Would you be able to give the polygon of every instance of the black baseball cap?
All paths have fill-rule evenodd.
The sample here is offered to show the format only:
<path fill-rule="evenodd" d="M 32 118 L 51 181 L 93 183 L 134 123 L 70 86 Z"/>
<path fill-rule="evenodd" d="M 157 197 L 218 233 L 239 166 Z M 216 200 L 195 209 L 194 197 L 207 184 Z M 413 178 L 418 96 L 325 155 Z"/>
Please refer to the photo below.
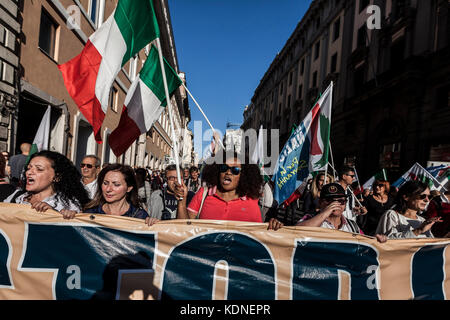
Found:
<path fill-rule="evenodd" d="M 337 183 L 330 183 L 323 186 L 320 193 L 320 199 L 333 198 L 337 198 L 348 197 L 347 193 L 346 195 L 344 188 L 339 184 Z"/>

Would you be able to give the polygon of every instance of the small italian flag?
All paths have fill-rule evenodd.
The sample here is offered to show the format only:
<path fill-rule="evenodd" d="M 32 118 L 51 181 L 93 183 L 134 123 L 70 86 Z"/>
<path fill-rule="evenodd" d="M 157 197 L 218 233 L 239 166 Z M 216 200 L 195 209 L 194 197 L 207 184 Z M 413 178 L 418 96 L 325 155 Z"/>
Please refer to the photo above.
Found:
<path fill-rule="evenodd" d="M 42 119 L 34 139 L 26 162 L 27 165 L 32 155 L 40 151 L 44 150 L 48 150 L 49 136 L 50 128 L 50 124 L 51 108 L 49 105 Z"/>
<path fill-rule="evenodd" d="M 119 124 L 109 137 L 109 144 L 114 153 L 117 157 L 124 153 L 129 147 L 139 136 L 139 135 L 148 131 L 159 117 L 167 104 L 164 87 L 163 79 L 158 50 L 153 45 L 148 57 L 140 73 L 132 84 L 129 90 L 125 100 Z M 182 83 L 176 72 L 171 67 L 164 58 L 165 70 L 169 94 L 171 95 Z"/>
<path fill-rule="evenodd" d="M 81 112 L 92 126 L 97 142 L 101 143 L 101 127 L 106 114 L 111 87 L 122 66 L 148 44 L 159 36 L 159 29 L 155 15 L 152 0 L 119 0 L 117 7 L 105 23 L 95 32 L 90 37 L 81 53 L 71 60 L 62 65 L 58 66 L 62 73 L 66 88 Z"/>

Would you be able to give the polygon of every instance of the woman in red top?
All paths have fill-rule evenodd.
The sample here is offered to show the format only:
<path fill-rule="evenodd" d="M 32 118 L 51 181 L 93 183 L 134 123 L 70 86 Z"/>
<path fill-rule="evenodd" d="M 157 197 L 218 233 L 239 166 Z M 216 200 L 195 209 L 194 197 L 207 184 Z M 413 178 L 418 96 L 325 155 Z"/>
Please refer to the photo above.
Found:
<path fill-rule="evenodd" d="M 204 190 L 203 186 L 195 195 L 186 209 L 187 189 L 185 185 L 177 185 L 177 191 L 179 196 L 183 196 L 183 200 L 178 202 L 178 209 L 177 218 L 182 219 L 193 219 L 197 217 L 201 219 L 262 222 L 262 215 L 258 204 L 258 200 L 261 195 L 263 180 L 257 165 L 242 163 L 236 154 L 227 159 L 224 164 L 218 164 L 216 163 L 206 166 L 203 172 L 202 180 L 208 185 L 208 193 L 201 207 Z M 282 226 L 281 222 L 273 218 L 269 223 L 269 229 L 276 230 Z"/>

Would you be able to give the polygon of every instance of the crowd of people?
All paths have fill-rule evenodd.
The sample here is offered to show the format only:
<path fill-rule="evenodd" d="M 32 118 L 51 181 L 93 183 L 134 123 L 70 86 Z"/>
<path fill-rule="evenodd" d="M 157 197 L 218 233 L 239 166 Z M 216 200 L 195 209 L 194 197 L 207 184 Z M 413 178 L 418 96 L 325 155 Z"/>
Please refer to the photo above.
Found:
<path fill-rule="evenodd" d="M 178 178 L 176 165 L 169 165 L 162 171 L 146 168 L 134 168 L 119 163 L 101 165 L 100 159 L 94 155 L 85 155 L 78 168 L 61 153 L 46 150 L 30 155 L 30 144 L 22 144 L 20 157 L 10 157 L 4 153 L 0 153 L 0 200 L 4 202 L 27 204 L 40 213 L 51 209 L 60 212 L 65 219 L 72 219 L 79 213 L 103 214 L 143 219 L 148 226 L 163 220 L 180 219 L 201 219 L 243 221 L 260 223 L 268 222 L 268 230 L 277 230 L 284 225 L 278 218 L 280 205 L 273 199 L 271 182 L 265 182 L 258 166 L 241 160 L 237 154 L 225 155 L 220 163 L 207 164 L 201 167 L 180 168 L 181 184 Z M 435 191 L 431 192 L 428 186 L 418 181 L 408 181 L 398 189 L 392 188 L 387 180 L 375 180 L 370 190 L 366 190 L 362 196 L 356 197 L 352 189 L 355 173 L 353 168 L 345 166 L 335 175 L 323 172 L 317 173 L 303 192 L 296 191 L 290 199 L 301 199 L 303 216 L 292 225 L 320 227 L 373 236 L 380 242 L 401 238 L 450 237 L 450 194 L 446 191 L 441 194 Z"/>

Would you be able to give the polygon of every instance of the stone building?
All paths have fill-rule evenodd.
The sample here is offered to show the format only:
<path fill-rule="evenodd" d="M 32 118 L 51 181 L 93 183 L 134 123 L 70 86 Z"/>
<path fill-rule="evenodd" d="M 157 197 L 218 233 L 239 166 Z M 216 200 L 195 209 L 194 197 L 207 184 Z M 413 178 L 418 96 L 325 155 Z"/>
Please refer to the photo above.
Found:
<path fill-rule="evenodd" d="M 115 9 L 118 0 L 38 0 L 34 1 L 20 0 L 19 11 L 21 29 L 18 53 L 19 60 L 18 85 L 19 100 L 18 107 L 13 113 L 7 148 L 16 151 L 22 142 L 32 142 L 40 121 L 48 105 L 52 106 L 49 149 L 63 153 L 78 166 L 85 154 L 95 154 L 100 157 L 103 163 L 116 161 L 134 166 L 149 166 L 153 168 L 163 168 L 165 157 L 171 154 L 172 146 L 171 132 L 166 110 L 148 133 L 142 135 L 118 160 L 108 146 L 109 135 L 119 123 L 122 108 L 128 89 L 143 65 L 148 54 L 149 45 L 123 66 L 111 89 L 108 110 L 102 128 L 103 144 L 97 144 L 94 139 L 91 126 L 80 112 L 66 90 L 61 73 L 57 66 L 70 60 L 81 52 L 90 35 L 97 30 Z M 154 0 L 154 6 L 160 29 L 163 55 L 176 71 L 180 73 L 176 53 L 170 19 L 168 4 L 166 0 Z M 171 100 L 174 107 L 174 125 L 176 130 L 182 130 L 190 120 L 189 105 L 179 89 Z M 13 2 L 10 0 L 1 0 L 0 5 L 4 2 Z M 77 22 L 78 27 L 74 27 L 71 21 Z M 179 146 L 184 143 L 180 139 Z"/>
<path fill-rule="evenodd" d="M 244 115 L 243 129 L 256 128 L 263 124 L 264 128 L 280 129 L 280 149 L 284 145 L 294 125 L 298 125 L 330 82 L 334 80 L 331 138 L 332 150 L 336 167 L 346 163 L 356 165 L 360 178 L 364 179 L 382 168 L 387 168 L 390 181 L 395 179 L 417 161 L 425 166 L 430 162 L 450 162 L 450 134 L 447 129 L 450 124 L 450 61 L 449 50 L 450 28 L 450 3 L 446 0 L 314 0 L 281 51 L 275 58 L 259 84 Z M 375 24 L 373 19 L 379 19 L 379 28 Z"/>
<path fill-rule="evenodd" d="M 1 0 L 0 3 L 0 150 L 9 152 L 13 151 L 11 147 L 10 138 L 11 126 L 14 114 L 18 108 L 19 100 L 19 85 L 18 81 L 19 59 L 19 37 L 21 30 L 18 2 L 17 0 Z"/>

